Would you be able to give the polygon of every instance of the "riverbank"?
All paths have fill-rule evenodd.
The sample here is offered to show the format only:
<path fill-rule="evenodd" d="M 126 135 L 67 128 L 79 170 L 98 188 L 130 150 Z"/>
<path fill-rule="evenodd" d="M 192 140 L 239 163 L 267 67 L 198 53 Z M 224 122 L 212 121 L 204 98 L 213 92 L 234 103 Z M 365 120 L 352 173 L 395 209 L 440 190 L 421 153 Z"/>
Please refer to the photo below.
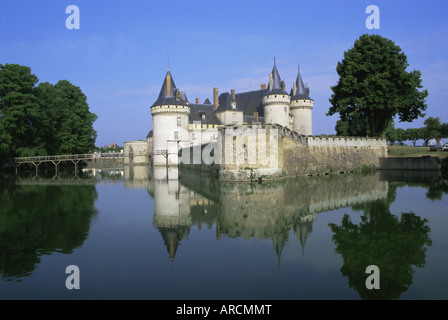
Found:
<path fill-rule="evenodd" d="M 430 151 L 430 146 L 424 147 L 402 146 L 388 146 L 388 156 L 391 157 L 417 157 L 428 156 L 435 157 L 444 158 L 448 157 L 448 152 L 446 151 Z"/>

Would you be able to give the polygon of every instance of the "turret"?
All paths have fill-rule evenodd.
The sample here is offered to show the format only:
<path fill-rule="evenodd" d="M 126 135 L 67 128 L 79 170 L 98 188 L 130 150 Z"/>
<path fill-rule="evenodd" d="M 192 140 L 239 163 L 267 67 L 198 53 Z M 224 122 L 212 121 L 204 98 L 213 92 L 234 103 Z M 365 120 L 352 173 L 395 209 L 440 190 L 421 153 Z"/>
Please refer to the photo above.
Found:
<path fill-rule="evenodd" d="M 289 111 L 290 96 L 285 90 L 285 83 L 281 79 L 276 66 L 274 58 L 274 64 L 273 69 L 269 77 L 269 83 L 268 87 L 266 91 L 262 97 L 262 103 L 264 114 L 265 124 L 279 124 L 286 127 L 289 127 Z"/>
<path fill-rule="evenodd" d="M 309 88 L 303 84 L 303 81 L 300 72 L 300 68 L 299 66 L 298 75 L 291 94 L 291 100 L 290 107 L 293 118 L 293 125 L 292 129 L 297 132 L 304 135 L 312 135 L 312 110 L 314 105 L 314 101 L 310 98 L 309 93 Z"/>
<path fill-rule="evenodd" d="M 169 70 L 166 75 L 158 98 L 151 107 L 151 112 L 153 123 L 153 165 L 178 165 L 178 150 L 188 145 L 188 128 L 189 124 L 188 117 L 190 110 L 189 104 L 187 99 L 185 93 L 176 88 L 174 81 Z"/>

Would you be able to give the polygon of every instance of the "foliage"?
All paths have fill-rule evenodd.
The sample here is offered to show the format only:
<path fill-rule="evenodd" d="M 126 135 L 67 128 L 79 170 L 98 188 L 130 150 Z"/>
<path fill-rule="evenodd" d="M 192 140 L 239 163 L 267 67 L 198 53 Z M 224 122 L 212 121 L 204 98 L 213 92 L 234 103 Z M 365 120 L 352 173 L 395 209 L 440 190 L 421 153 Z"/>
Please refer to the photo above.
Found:
<path fill-rule="evenodd" d="M 425 125 L 427 129 L 427 134 L 430 139 L 435 139 L 439 145 L 441 144 L 441 140 L 444 136 L 443 131 L 442 124 L 439 117 L 428 117 L 424 122 Z"/>
<path fill-rule="evenodd" d="M 68 254 L 83 244 L 88 235 L 91 220 L 97 213 L 94 204 L 98 196 L 94 186 L 12 186 L 7 188 L 3 188 L 0 194 L 0 224 L 2 228 L 0 235 L 0 273 L 4 279 L 17 281 L 33 272 L 40 260 L 42 255 L 57 252 Z"/>
<path fill-rule="evenodd" d="M 405 132 L 406 139 L 404 140 L 409 140 L 412 142 L 413 146 L 416 146 L 416 142 L 422 138 L 423 137 L 422 132 L 419 128 L 407 128 Z"/>
<path fill-rule="evenodd" d="M 342 122 L 346 122 L 348 126 L 353 128 L 343 130 L 356 132 L 365 127 L 365 134 L 369 136 L 377 136 L 384 137 L 387 127 L 396 115 L 400 121 L 410 122 L 421 116 L 426 109 L 425 99 L 428 94 L 427 90 L 421 90 L 421 75 L 419 71 L 406 72 L 408 65 L 406 56 L 394 42 L 381 36 L 364 34 L 354 43 L 354 47 L 344 53 L 344 59 L 338 63 L 336 70 L 340 78 L 337 84 L 332 87 L 333 94 L 330 99 L 331 106 L 327 115 L 339 114 Z"/>
<path fill-rule="evenodd" d="M 353 111 L 344 118 L 337 121 L 335 129 L 338 136 L 353 136 L 364 137 L 369 136 L 368 131 L 368 125 L 366 117 L 361 117 L 359 112 Z"/>
<path fill-rule="evenodd" d="M 36 92 L 39 99 L 42 112 L 45 116 L 45 141 L 48 141 L 47 148 L 49 154 L 71 154 L 87 153 L 93 150 L 96 137 L 96 133 L 93 128 L 93 124 L 96 119 L 96 115 L 90 112 L 86 97 L 80 89 L 66 80 L 62 80 L 53 86 L 48 83 L 42 83 L 36 88 Z"/>
<path fill-rule="evenodd" d="M 389 209 L 389 203 L 380 200 L 373 203 L 366 204 L 359 224 L 352 223 L 348 215 L 344 215 L 340 225 L 330 223 L 330 228 L 334 234 L 333 239 L 336 245 L 336 251 L 342 255 L 344 263 L 341 269 L 342 275 L 349 277 L 349 285 L 357 291 L 362 299 L 398 299 L 402 293 L 407 291 L 412 284 L 413 280 L 414 266 L 421 267 L 425 266 L 427 246 L 431 246 L 432 242 L 429 236 L 430 232 L 426 219 L 422 219 L 412 212 L 402 213 L 400 217 L 393 215 Z M 381 273 L 381 290 L 368 290 L 365 285 L 366 276 L 365 269 L 372 264 L 377 265 Z"/>
<path fill-rule="evenodd" d="M 54 86 L 48 83 L 42 83 L 37 86 L 38 80 L 37 76 L 31 73 L 31 68 L 15 64 L 0 65 L 0 168 L 4 159 L 20 156 L 29 156 L 53 154 L 84 153 L 91 151 L 94 147 L 96 136 L 93 124 L 96 119 L 96 115 L 90 112 L 86 97 L 80 89 L 66 80 L 61 80 Z"/>
<path fill-rule="evenodd" d="M 19 155 L 24 156 L 30 156 L 40 154 L 45 154 L 44 142 L 39 138 L 39 123 L 42 117 L 39 112 L 38 98 L 34 94 L 34 87 L 38 81 L 38 78 L 32 74 L 29 67 L 12 64 L 0 65 L 0 158 Z"/>

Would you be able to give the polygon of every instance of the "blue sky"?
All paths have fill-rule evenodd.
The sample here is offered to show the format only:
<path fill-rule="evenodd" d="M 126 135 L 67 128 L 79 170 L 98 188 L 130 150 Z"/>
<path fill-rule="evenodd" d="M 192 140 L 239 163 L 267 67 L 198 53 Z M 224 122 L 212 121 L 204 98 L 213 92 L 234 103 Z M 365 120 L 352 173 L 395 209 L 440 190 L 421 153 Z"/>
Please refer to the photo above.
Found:
<path fill-rule="evenodd" d="M 65 79 L 77 86 L 86 94 L 91 111 L 99 116 L 94 126 L 98 133 L 97 145 L 102 146 L 114 142 L 120 145 L 125 141 L 144 139 L 152 126 L 150 107 L 158 96 L 168 65 L 178 88 L 185 91 L 189 100 L 212 98 L 213 88 L 218 86 L 220 93 L 234 89 L 238 92 L 258 89 L 261 83 L 267 83 L 275 55 L 279 74 L 289 90 L 296 77 L 299 63 L 304 82 L 310 87 L 312 97 L 315 101 L 313 113 L 313 134 L 333 134 L 338 115 L 327 117 L 331 87 L 339 80 L 335 69 L 344 52 L 352 47 L 355 40 L 365 33 L 376 33 L 392 40 L 401 47 L 408 58 L 409 70 L 421 70 L 424 88 L 429 90 L 427 116 L 441 117 L 442 122 L 448 122 L 448 2 L 437 0 L 421 1 L 383 0 L 318 0 L 312 1 L 290 0 L 267 1 L 261 0 L 186 0 L 182 1 L 148 0 L 72 1 L 56 0 L 0 0 L 0 63 L 14 63 L 29 66 L 40 81 L 53 83 Z M 369 15 L 365 13 L 367 5 L 377 5 L 380 10 L 380 30 L 368 30 L 364 23 Z M 67 30 L 65 22 L 69 15 L 65 11 L 68 5 L 77 5 L 80 11 L 80 29 Z M 396 128 L 421 127 L 425 118 L 409 123 L 397 123 Z"/>

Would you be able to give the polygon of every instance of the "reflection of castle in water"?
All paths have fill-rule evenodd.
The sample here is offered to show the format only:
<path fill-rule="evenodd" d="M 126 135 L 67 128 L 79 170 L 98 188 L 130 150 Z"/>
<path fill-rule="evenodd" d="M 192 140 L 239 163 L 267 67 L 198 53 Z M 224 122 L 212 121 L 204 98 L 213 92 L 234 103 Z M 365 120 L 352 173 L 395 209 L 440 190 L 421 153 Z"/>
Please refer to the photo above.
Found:
<path fill-rule="evenodd" d="M 154 200 L 154 226 L 158 228 L 163 238 L 171 259 L 175 257 L 176 251 L 181 241 L 186 239 L 192 226 L 196 225 L 200 230 L 204 225 L 210 228 L 215 226 L 217 240 L 221 239 L 222 236 L 272 240 L 274 249 L 280 258 L 283 247 L 289 239 L 291 231 L 299 239 L 303 249 L 312 231 L 312 227 L 318 213 L 335 209 L 387 198 L 388 182 L 379 180 L 379 174 L 363 176 L 359 175 L 322 176 L 271 182 L 260 184 L 223 182 L 188 170 L 183 171 L 179 174 L 177 167 L 171 168 L 152 168 L 148 166 L 125 166 L 125 183 L 129 186 L 146 187 Z"/>

